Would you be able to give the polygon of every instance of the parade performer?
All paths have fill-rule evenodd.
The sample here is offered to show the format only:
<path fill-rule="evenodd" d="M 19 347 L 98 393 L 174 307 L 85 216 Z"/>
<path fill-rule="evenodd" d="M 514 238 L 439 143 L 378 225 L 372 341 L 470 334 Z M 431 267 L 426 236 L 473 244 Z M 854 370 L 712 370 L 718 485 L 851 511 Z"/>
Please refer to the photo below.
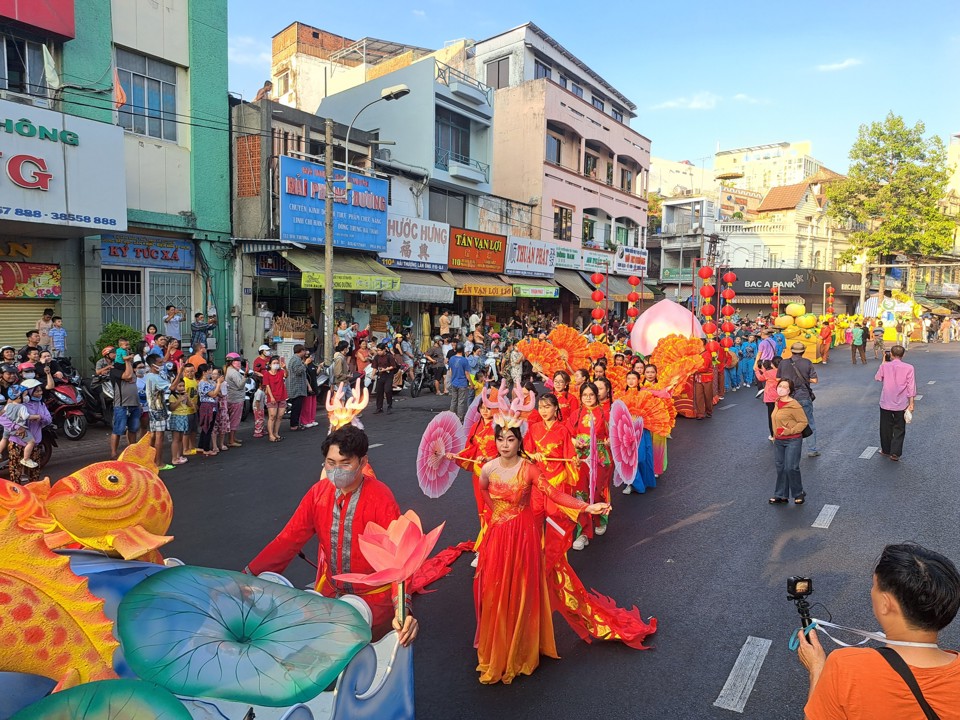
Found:
<path fill-rule="evenodd" d="M 374 639 L 378 639 L 392 628 L 398 631 L 400 643 L 406 645 L 413 641 L 418 631 L 417 621 L 408 614 L 402 627 L 395 617 L 394 596 L 392 585 L 368 588 L 334 580 L 332 576 L 347 573 L 371 574 L 375 570 L 364 556 L 359 545 L 359 536 L 371 521 L 384 528 L 401 516 L 399 508 L 390 489 L 377 478 L 367 459 L 369 441 L 363 430 L 348 424 L 329 434 L 323 441 L 324 468 L 318 482 L 311 487 L 284 528 L 247 566 L 244 571 L 256 575 L 268 571 L 282 573 L 308 540 L 316 534 L 318 541 L 316 591 L 327 597 L 358 596 L 368 605 L 373 617 L 372 627 Z"/>
<path fill-rule="evenodd" d="M 704 349 L 701 354 L 702 364 L 700 369 L 694 377 L 694 402 L 695 412 L 697 420 L 711 417 L 714 404 L 714 387 L 715 367 L 711 351 Z"/>
<path fill-rule="evenodd" d="M 576 395 L 571 390 L 571 377 L 566 371 L 560 370 L 555 372 L 552 379 L 545 379 L 545 387 L 555 395 L 559 403 L 560 413 L 563 418 L 569 418 L 575 416 L 579 408 L 579 402 Z"/>
<path fill-rule="evenodd" d="M 650 423 L 645 423 L 644 435 L 648 434 L 652 451 L 652 459 L 654 479 L 658 479 L 666 471 L 668 463 L 667 448 L 668 435 L 664 435 L 654 432 L 646 425 Z M 660 384 L 657 365 L 648 364 L 644 369 L 644 382 L 642 390 L 658 398 L 666 400 L 672 397 L 672 388 L 662 388 Z"/>
<path fill-rule="evenodd" d="M 738 337 L 734 341 L 734 346 L 728 349 L 729 356 L 734 356 L 729 359 L 724 372 L 725 378 L 725 390 L 735 391 L 739 388 L 741 384 L 739 369 L 742 359 L 743 346 L 742 342 L 742 338 Z"/>
<path fill-rule="evenodd" d="M 577 415 L 569 420 L 570 430 L 574 437 L 574 446 L 581 461 L 577 467 L 578 479 L 575 495 L 582 500 L 599 499 L 604 502 L 608 502 L 610 497 L 609 490 L 613 471 L 612 460 L 609 449 L 608 417 L 599 403 L 597 386 L 592 382 L 586 382 L 580 388 L 580 408 Z M 598 517 L 582 517 L 578 525 L 576 538 L 573 544 L 574 550 L 582 550 L 595 535 L 603 535 L 606 531 L 608 519 L 605 514 Z M 590 498 L 590 449 L 592 432 L 594 432 L 598 455 L 598 470 L 595 480 L 594 497 Z"/>
<path fill-rule="evenodd" d="M 495 433 L 499 456 L 485 465 L 481 474 L 481 489 L 492 514 L 488 534 L 481 548 L 474 589 L 477 623 L 475 639 L 481 683 L 511 682 L 519 674 L 531 674 L 538 667 L 540 654 L 557 658 L 550 602 L 582 637 L 621 641 L 637 649 L 643 648 L 642 641 L 656 630 L 656 620 L 644 623 L 635 607 L 630 612 L 619 608 L 609 599 L 586 590 L 562 557 L 553 568 L 545 567 L 540 535 L 531 501 L 533 487 L 574 518 L 579 514 L 604 515 L 611 509 L 607 503 L 587 504 L 552 487 L 542 474 L 521 452 L 522 436 L 519 417 L 506 415 L 497 417 Z"/>
<path fill-rule="evenodd" d="M 756 335 L 751 333 L 746 340 L 740 347 L 740 353 L 739 374 L 742 387 L 747 388 L 753 384 L 754 378 L 754 366 L 758 348 Z"/>

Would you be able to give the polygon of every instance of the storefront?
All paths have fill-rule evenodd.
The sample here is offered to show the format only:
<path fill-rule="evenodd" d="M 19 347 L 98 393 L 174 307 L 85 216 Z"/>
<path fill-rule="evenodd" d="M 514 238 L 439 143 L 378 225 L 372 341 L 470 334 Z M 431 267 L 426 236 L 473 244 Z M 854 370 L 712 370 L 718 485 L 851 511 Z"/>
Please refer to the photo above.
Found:
<path fill-rule="evenodd" d="M 776 286 L 779 290 L 781 310 L 788 302 L 802 302 L 809 313 L 820 314 L 824 311 L 825 299 L 830 289 L 833 289 L 835 314 L 854 313 L 859 298 L 861 279 L 859 274 L 842 272 L 807 269 L 732 268 L 738 279 L 731 287 L 737 293 L 734 305 L 750 305 L 749 314 L 754 315 L 758 312 L 769 313 L 772 308 L 770 304 L 771 290 Z"/>
<path fill-rule="evenodd" d="M 504 274 L 499 278 L 512 287 L 516 306 L 523 314 L 540 311 L 557 316 L 561 313 L 559 285 L 553 280 L 557 250 L 556 244 L 533 239 L 510 236 L 508 240 L 508 247 Z"/>
<path fill-rule="evenodd" d="M 36 250 L 37 243 L 20 243 L 11 241 L 6 243 L 0 243 L 0 345 L 12 345 L 18 348 L 26 344 L 26 333 L 35 327 L 45 308 L 52 308 L 56 314 L 61 315 L 63 291 L 61 267 L 60 263 L 35 262 L 34 255 L 50 257 L 58 253 L 45 254 Z M 44 241 L 39 244 L 56 243 L 60 250 L 67 241 Z"/>
<path fill-rule="evenodd" d="M 502 281 L 498 276 L 504 273 L 508 240 L 506 236 L 459 228 L 451 227 L 448 260 L 449 272 L 442 277 L 455 288 L 454 312 L 467 317 L 474 310 L 499 317 L 511 311 L 514 300 L 512 286 Z M 510 304 L 510 309 L 504 307 L 504 303 Z"/>

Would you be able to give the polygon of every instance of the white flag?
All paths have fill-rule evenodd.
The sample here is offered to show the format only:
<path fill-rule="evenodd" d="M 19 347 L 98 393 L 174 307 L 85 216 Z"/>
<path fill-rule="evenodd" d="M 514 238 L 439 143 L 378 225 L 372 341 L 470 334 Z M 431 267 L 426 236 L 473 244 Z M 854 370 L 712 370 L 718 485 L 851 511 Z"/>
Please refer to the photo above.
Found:
<path fill-rule="evenodd" d="M 47 87 L 57 91 L 61 86 L 61 81 L 56 69 L 56 64 L 52 54 L 45 44 L 42 47 L 44 62 L 44 69 Z"/>

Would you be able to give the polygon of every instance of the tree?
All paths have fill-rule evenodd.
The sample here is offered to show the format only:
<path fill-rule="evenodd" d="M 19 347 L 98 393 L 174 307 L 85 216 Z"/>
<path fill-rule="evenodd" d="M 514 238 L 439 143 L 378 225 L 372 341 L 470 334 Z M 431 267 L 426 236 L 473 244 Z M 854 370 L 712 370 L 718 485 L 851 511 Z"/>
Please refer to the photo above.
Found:
<path fill-rule="evenodd" d="M 843 222 L 852 221 L 855 228 L 850 237 L 851 247 L 840 259 L 853 263 L 855 257 L 863 255 L 867 261 L 881 262 L 887 255 L 902 254 L 918 257 L 942 254 L 951 250 L 954 221 L 942 214 L 939 204 L 945 195 L 948 177 L 946 149 L 938 136 L 924 138 L 925 126 L 921 121 L 909 128 L 901 117 L 890 112 L 884 121 L 860 126 L 858 137 L 849 154 L 851 165 L 846 179 L 830 183 L 826 188 L 829 215 Z"/>
<path fill-rule="evenodd" d="M 647 197 L 648 205 L 648 234 L 655 234 L 660 231 L 662 220 L 662 198 L 660 194 L 656 192 L 650 192 Z"/>

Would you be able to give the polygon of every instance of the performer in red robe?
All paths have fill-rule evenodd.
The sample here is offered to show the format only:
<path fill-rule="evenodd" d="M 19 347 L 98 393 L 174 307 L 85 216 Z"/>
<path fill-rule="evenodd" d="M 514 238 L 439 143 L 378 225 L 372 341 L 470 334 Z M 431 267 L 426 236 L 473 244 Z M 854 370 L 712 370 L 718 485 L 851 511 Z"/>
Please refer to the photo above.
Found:
<path fill-rule="evenodd" d="M 319 481 L 308 491 L 283 529 L 246 567 L 244 571 L 256 575 L 268 571 L 282 573 L 308 540 L 316 534 L 319 542 L 317 565 L 316 591 L 327 597 L 358 596 L 369 606 L 373 617 L 372 627 L 374 641 L 392 628 L 399 631 L 400 642 L 406 646 L 417 636 L 417 622 L 410 614 L 401 628 L 395 617 L 394 599 L 396 593 L 391 585 L 373 588 L 335 581 L 332 576 L 344 573 L 370 574 L 375 570 L 364 557 L 359 545 L 359 536 L 371 520 L 384 528 L 400 516 L 400 510 L 390 489 L 377 479 L 367 460 L 368 440 L 364 431 L 348 424 L 327 435 L 321 447 L 326 462 Z"/>
<path fill-rule="evenodd" d="M 580 386 L 580 408 L 576 416 L 570 419 L 570 427 L 577 456 L 582 460 L 578 466 L 578 482 L 575 493 L 577 497 L 586 501 L 609 502 L 610 497 L 609 488 L 613 467 L 609 447 L 609 418 L 598 402 L 598 388 L 593 382 L 587 382 Z M 578 528 L 578 535 L 573 544 L 573 549 L 582 550 L 594 536 L 605 534 L 607 525 L 607 515 L 595 517 L 581 516 Z M 596 425 L 596 435 L 599 469 L 596 480 L 594 497 L 590 499 L 589 482 L 590 441 L 591 428 Z"/>
<path fill-rule="evenodd" d="M 478 408 L 480 419 L 469 429 L 466 446 L 459 456 L 449 455 L 460 467 L 472 474 L 473 487 L 480 525 L 480 532 L 475 543 L 478 547 L 485 532 L 489 510 L 482 496 L 479 486 L 480 473 L 484 464 L 497 456 L 492 419 L 494 410 L 497 406 L 499 393 L 496 387 L 482 392 L 482 398 Z"/>

